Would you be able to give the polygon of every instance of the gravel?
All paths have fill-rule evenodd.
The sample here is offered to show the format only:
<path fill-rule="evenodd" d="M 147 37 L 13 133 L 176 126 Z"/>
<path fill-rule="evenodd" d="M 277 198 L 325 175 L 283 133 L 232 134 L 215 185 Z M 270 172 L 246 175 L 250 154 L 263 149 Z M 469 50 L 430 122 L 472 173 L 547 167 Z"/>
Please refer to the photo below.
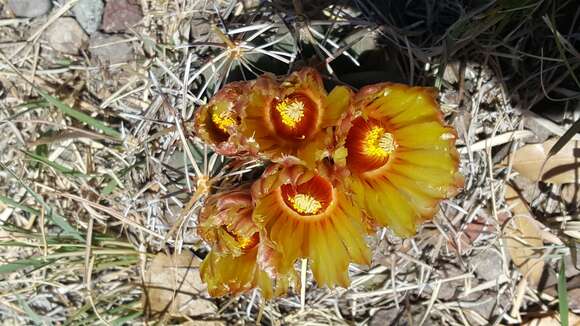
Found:
<path fill-rule="evenodd" d="M 48 27 L 44 33 L 44 37 L 50 47 L 57 51 L 69 54 L 78 54 L 80 49 L 88 44 L 89 39 L 79 24 L 74 18 L 69 17 L 60 18 Z"/>
<path fill-rule="evenodd" d="M 9 0 L 8 4 L 13 13 L 18 17 L 30 17 L 28 18 L 36 17 L 44 15 L 48 13 L 52 7 L 52 4 L 50 0 Z"/>
<path fill-rule="evenodd" d="M 95 33 L 100 26 L 104 9 L 104 4 L 102 0 L 79 0 L 72 10 L 78 22 L 87 34 L 91 34 Z"/>
<path fill-rule="evenodd" d="M 101 33 L 97 33 L 91 36 L 89 49 L 92 58 L 100 64 L 114 64 L 129 61 L 134 59 L 134 50 L 131 42 L 127 42 L 125 37 L 118 35 L 109 35 Z"/>

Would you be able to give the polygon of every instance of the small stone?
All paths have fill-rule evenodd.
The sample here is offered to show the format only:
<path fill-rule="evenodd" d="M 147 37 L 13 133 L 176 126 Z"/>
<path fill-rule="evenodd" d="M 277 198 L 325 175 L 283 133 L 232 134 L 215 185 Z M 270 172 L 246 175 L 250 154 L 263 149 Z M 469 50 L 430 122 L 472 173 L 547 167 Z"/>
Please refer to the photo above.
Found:
<path fill-rule="evenodd" d="M 395 323 L 398 319 L 400 314 L 400 312 L 395 309 L 383 309 L 376 311 L 371 318 L 369 324 L 371 326 L 387 325 L 391 325 Z"/>
<path fill-rule="evenodd" d="M 134 52 L 132 44 L 126 40 L 123 36 L 117 35 L 108 35 L 100 33 L 97 33 L 91 36 L 89 49 L 92 58 L 98 61 L 98 63 L 105 64 L 114 64 L 129 61 L 134 59 Z"/>
<path fill-rule="evenodd" d="M 580 288 L 575 288 L 568 291 L 569 305 L 569 309 L 573 312 L 577 314 L 580 313 Z"/>
<path fill-rule="evenodd" d="M 44 15 L 48 13 L 52 7 L 52 4 L 50 0 L 9 0 L 8 4 L 13 13 L 18 17 L 30 17 L 28 18 L 36 17 Z"/>
<path fill-rule="evenodd" d="M 471 314 L 465 314 L 468 320 L 470 325 L 477 325 L 479 324 L 471 313 L 475 313 L 487 320 L 493 319 L 502 314 L 509 307 L 511 302 L 507 294 L 505 293 L 498 295 L 497 289 L 492 291 L 483 291 L 472 293 L 466 296 L 463 296 L 462 299 L 457 301 L 462 311 L 469 312 Z"/>
<path fill-rule="evenodd" d="M 95 33 L 99 27 L 101 23 L 104 8 L 104 4 L 102 0 L 79 0 L 72 10 L 78 22 L 85 31 L 86 33 L 91 34 Z"/>
<path fill-rule="evenodd" d="M 89 40 L 88 37 L 75 19 L 70 17 L 63 17 L 65 18 L 60 18 L 48 27 L 44 33 L 44 36 L 50 47 L 57 51 L 70 54 L 78 54 L 79 50 L 87 44 Z"/>
<path fill-rule="evenodd" d="M 464 280 L 458 277 L 457 279 L 443 283 L 439 288 L 438 295 L 438 299 L 443 300 L 448 300 L 455 299 L 459 294 L 464 284 Z M 465 273 L 461 269 L 454 265 L 450 263 L 445 264 L 437 267 L 437 271 L 441 279 L 447 279 L 457 277 Z M 424 290 L 428 291 L 429 287 Z"/>
<path fill-rule="evenodd" d="M 419 305 L 403 307 L 399 309 L 392 307 L 389 309 L 381 309 L 375 312 L 371 318 L 368 324 L 370 326 L 395 325 L 402 325 L 406 326 L 413 325 L 419 325 L 426 311 L 426 307 Z M 425 325 L 436 325 L 441 323 L 437 320 L 437 316 L 433 314 L 429 315 L 425 321 Z"/>
<path fill-rule="evenodd" d="M 140 6 L 129 0 L 109 0 L 105 6 L 101 29 L 108 33 L 116 33 L 126 31 L 130 27 L 140 22 L 143 16 Z"/>
<path fill-rule="evenodd" d="M 487 281 L 493 281 L 498 279 L 503 272 L 502 265 L 503 267 L 503 259 L 497 251 L 490 248 L 491 249 L 484 250 L 478 253 L 472 257 L 472 262 L 475 266 L 475 271 L 478 276 L 483 279 Z"/>

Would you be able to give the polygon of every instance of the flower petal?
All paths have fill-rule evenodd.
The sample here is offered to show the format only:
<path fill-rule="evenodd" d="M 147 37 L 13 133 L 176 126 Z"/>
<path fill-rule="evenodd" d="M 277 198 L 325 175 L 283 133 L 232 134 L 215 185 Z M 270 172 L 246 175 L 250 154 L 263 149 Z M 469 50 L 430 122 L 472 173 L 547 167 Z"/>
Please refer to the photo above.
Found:
<path fill-rule="evenodd" d="M 399 129 L 394 130 L 393 133 L 396 140 L 399 145 L 405 148 L 421 149 L 448 150 L 455 147 L 453 142 L 455 138 L 454 132 L 451 128 L 443 126 L 441 123 L 432 121 L 412 125 Z"/>
<path fill-rule="evenodd" d="M 241 188 L 225 192 L 211 195 L 206 199 L 205 204 L 199 216 L 197 231 L 201 238 L 210 244 L 217 253 L 222 254 L 229 254 L 235 256 L 241 255 L 244 251 L 257 245 L 259 241 L 258 230 L 252 219 L 252 200 L 249 188 Z"/>
<path fill-rule="evenodd" d="M 346 87 L 342 86 L 336 86 L 325 99 L 324 106 L 325 108 L 321 123 L 321 127 L 324 128 L 336 126 L 341 118 L 350 110 L 352 103 L 352 99 L 353 95 L 352 90 Z"/>
<path fill-rule="evenodd" d="M 241 256 L 219 255 L 213 251 L 208 254 L 200 266 L 200 273 L 203 282 L 207 283 L 208 287 L 208 291 L 211 296 L 238 295 L 246 292 L 258 287 L 262 290 L 262 295 L 267 299 L 284 294 L 287 292 L 289 286 L 296 277 L 294 274 L 284 274 L 273 280 L 270 277 L 265 271 L 261 270 L 256 262 L 257 248 L 254 248 Z"/>
<path fill-rule="evenodd" d="M 353 177 L 349 184 L 356 203 L 365 209 L 371 221 L 375 221 L 384 226 L 389 226 L 400 236 L 409 236 L 415 234 L 416 224 L 433 216 L 440 201 L 455 194 L 463 182 L 458 170 L 459 159 L 455 144 L 456 135 L 453 129 L 444 124 L 441 112 L 436 101 L 436 95 L 433 89 L 386 83 L 363 87 L 355 97 L 354 104 L 354 112 L 361 112 L 358 117 L 353 117 L 344 145 L 347 150 L 346 165 Z"/>
<path fill-rule="evenodd" d="M 311 68 L 304 68 L 293 73 L 279 85 L 270 75 L 259 77 L 250 91 L 248 104 L 242 119 L 242 135 L 251 140 L 262 157 L 276 162 L 280 162 L 289 156 L 296 157 L 309 167 L 313 167 L 320 161 L 329 155 L 333 145 L 333 137 L 332 128 L 337 126 L 343 116 L 351 106 L 352 92 L 346 87 L 336 87 L 328 97 L 318 71 Z"/>
<path fill-rule="evenodd" d="M 354 208 L 352 203 L 345 195 L 340 185 L 331 183 L 331 179 L 316 173 L 312 175 L 310 170 L 303 170 L 303 175 L 308 175 L 310 179 L 305 179 L 301 175 L 288 172 L 296 167 L 284 167 L 277 170 L 277 174 L 267 174 L 253 186 L 261 191 L 254 191 L 256 204 L 253 218 L 264 237 L 273 244 L 284 260 L 275 269 L 282 272 L 291 267 L 298 258 L 309 258 L 315 279 L 319 284 L 331 287 L 337 285 L 348 286 L 348 266 L 351 262 L 366 263 L 370 262 L 370 253 L 364 239 L 366 232 L 361 211 Z M 280 185 L 267 180 L 272 179 L 286 179 L 287 183 Z M 279 178 L 285 174 L 294 174 L 295 178 Z M 264 184 L 275 185 L 270 189 L 264 188 Z"/>
<path fill-rule="evenodd" d="M 226 85 L 205 105 L 198 109 L 193 124 L 193 128 L 198 136 L 213 147 L 215 151 L 223 155 L 236 155 L 244 153 L 250 150 L 245 138 L 240 134 L 240 118 L 247 104 L 248 99 L 247 94 L 252 84 L 251 82 L 234 82 Z"/>

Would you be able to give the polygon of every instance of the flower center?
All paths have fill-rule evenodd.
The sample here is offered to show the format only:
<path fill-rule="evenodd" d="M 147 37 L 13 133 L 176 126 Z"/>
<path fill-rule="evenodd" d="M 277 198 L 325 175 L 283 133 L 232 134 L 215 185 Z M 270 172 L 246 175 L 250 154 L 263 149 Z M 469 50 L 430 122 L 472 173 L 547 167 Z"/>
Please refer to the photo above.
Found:
<path fill-rule="evenodd" d="M 230 112 L 226 111 L 220 111 L 222 112 L 214 111 L 211 115 L 211 119 L 215 126 L 219 129 L 225 133 L 228 133 L 228 128 L 232 126 L 236 125 L 236 121 L 232 118 Z"/>
<path fill-rule="evenodd" d="M 318 213 L 322 207 L 322 204 L 312 196 L 305 194 L 296 194 L 295 196 L 287 198 L 296 212 L 303 214 L 313 215 Z"/>
<path fill-rule="evenodd" d="M 288 208 L 300 215 L 307 216 L 322 214 L 327 207 L 329 206 L 333 199 L 333 186 L 326 178 L 316 175 L 306 182 L 298 185 L 294 184 L 285 184 L 281 186 L 281 194 L 284 201 Z"/>
<path fill-rule="evenodd" d="M 282 99 L 274 99 L 270 107 L 269 117 L 275 133 L 285 140 L 302 142 L 309 138 L 316 130 L 318 122 L 319 108 L 315 101 L 306 94 L 300 92 L 296 92 L 286 96 Z"/>
<path fill-rule="evenodd" d="M 291 128 L 293 128 L 301 121 L 304 116 L 304 111 L 305 107 L 303 101 L 289 99 L 285 99 L 277 104 L 275 108 L 279 113 L 281 117 L 282 123 Z"/>
<path fill-rule="evenodd" d="M 252 235 L 253 236 L 245 237 L 240 235 L 232 229 L 232 225 L 231 224 L 226 226 L 226 225 L 222 226 L 223 230 L 227 233 L 234 238 L 234 239 L 238 244 L 239 248 L 243 251 L 245 251 L 255 247 L 258 244 L 259 240 L 259 233 L 257 232 Z"/>
<path fill-rule="evenodd" d="M 393 137 L 391 133 L 385 132 L 384 128 L 376 126 L 374 126 L 367 134 L 363 142 L 363 149 L 365 154 L 369 156 L 381 158 L 385 158 L 395 150 L 395 145 Z"/>
<path fill-rule="evenodd" d="M 389 160 L 396 149 L 397 145 L 393 134 L 387 131 L 389 129 L 387 121 L 382 121 L 371 118 L 366 119 L 361 116 L 353 120 L 352 125 L 347 135 L 345 146 L 347 150 L 347 165 L 352 172 L 357 173 L 363 173 L 377 169 L 385 165 Z"/>
<path fill-rule="evenodd" d="M 242 250 L 246 250 L 250 249 L 254 247 L 258 244 L 259 238 L 259 236 L 257 232 L 250 237 L 239 237 L 238 240 L 239 245 Z"/>

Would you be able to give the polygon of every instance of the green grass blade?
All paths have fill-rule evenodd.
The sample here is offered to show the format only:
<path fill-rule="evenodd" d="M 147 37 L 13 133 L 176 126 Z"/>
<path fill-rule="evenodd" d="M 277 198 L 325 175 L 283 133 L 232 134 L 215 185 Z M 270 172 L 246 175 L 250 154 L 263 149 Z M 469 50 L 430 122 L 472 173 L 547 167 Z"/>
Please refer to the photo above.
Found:
<path fill-rule="evenodd" d="M 2 203 L 10 207 L 22 210 L 32 215 L 39 216 L 40 212 L 39 211 L 29 207 L 21 204 L 14 200 L 8 197 L 2 196 L 0 196 L 0 203 Z"/>
<path fill-rule="evenodd" d="M 39 268 L 51 264 L 54 260 L 44 260 L 43 257 L 35 257 L 33 258 L 23 259 L 10 263 L 0 265 L 0 274 L 12 273 L 28 267 Z"/>
<path fill-rule="evenodd" d="M 12 170 L 7 168 L 4 164 L 0 163 L 0 167 L 6 171 L 14 177 L 27 191 L 37 202 L 45 208 L 47 218 L 60 227 L 66 234 L 71 236 L 82 242 L 86 242 L 80 232 L 73 227 L 65 218 L 54 211 L 51 206 L 46 203 L 39 194 L 34 191 L 15 174 Z"/>
<path fill-rule="evenodd" d="M 115 325 L 115 326 L 119 325 L 124 325 L 132 320 L 141 316 L 142 314 L 142 312 L 135 312 L 135 313 L 122 317 L 116 319 L 111 322 L 111 325 Z"/>
<path fill-rule="evenodd" d="M 11 62 L 1 51 L 0 54 L 0 58 L 21 78 L 36 91 L 43 98 L 49 103 L 65 114 L 98 130 L 111 137 L 121 140 L 122 138 L 122 134 L 116 130 L 106 125 L 102 122 L 83 112 L 74 109 L 69 106 L 55 97 L 50 95 L 36 86 L 36 85 L 26 78 Z"/>
<path fill-rule="evenodd" d="M 43 91 L 35 87 L 36 91 L 48 102 L 53 105 L 58 109 L 65 114 L 94 128 L 101 131 L 105 134 L 114 138 L 118 139 L 122 139 L 122 134 L 116 130 L 112 128 L 107 126 L 102 122 L 98 120 L 83 112 L 74 109 L 69 106 L 63 102 Z"/>
<path fill-rule="evenodd" d="M 88 176 L 79 171 L 65 167 L 55 162 L 51 161 L 46 157 L 39 155 L 26 151 L 22 151 L 25 155 L 29 157 L 33 160 L 42 163 L 51 167 L 57 171 L 65 175 L 69 175 L 79 177 L 84 177 Z"/>
<path fill-rule="evenodd" d="M 560 267 L 558 281 L 558 289 L 559 307 L 560 319 L 561 325 L 565 326 L 569 326 L 568 316 L 569 312 L 568 303 L 568 296 L 567 287 L 566 272 L 564 259 L 563 256 L 560 262 Z"/>
<path fill-rule="evenodd" d="M 109 181 L 103 189 L 101 193 L 102 193 L 103 196 L 107 196 L 111 194 L 115 189 L 118 185 L 118 183 L 114 178 L 110 177 Z"/>
<path fill-rule="evenodd" d="M 19 296 L 17 296 L 17 301 L 18 299 L 19 304 L 23 309 L 31 320 L 34 321 L 35 324 L 40 325 L 44 325 L 44 324 L 41 317 L 33 311 L 27 303 Z"/>

